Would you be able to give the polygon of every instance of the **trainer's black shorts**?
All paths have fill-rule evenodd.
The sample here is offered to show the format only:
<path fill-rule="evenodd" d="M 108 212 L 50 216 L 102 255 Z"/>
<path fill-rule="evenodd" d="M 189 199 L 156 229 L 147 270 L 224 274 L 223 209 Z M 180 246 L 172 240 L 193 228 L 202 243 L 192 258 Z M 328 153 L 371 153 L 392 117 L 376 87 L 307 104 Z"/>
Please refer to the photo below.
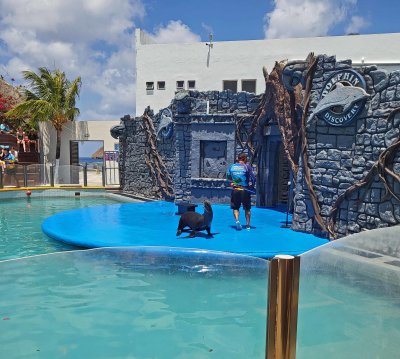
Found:
<path fill-rule="evenodd" d="M 240 208 L 241 204 L 245 210 L 250 210 L 251 206 L 251 193 L 245 190 L 232 190 L 231 197 L 231 208 L 235 210 L 237 210 Z"/>

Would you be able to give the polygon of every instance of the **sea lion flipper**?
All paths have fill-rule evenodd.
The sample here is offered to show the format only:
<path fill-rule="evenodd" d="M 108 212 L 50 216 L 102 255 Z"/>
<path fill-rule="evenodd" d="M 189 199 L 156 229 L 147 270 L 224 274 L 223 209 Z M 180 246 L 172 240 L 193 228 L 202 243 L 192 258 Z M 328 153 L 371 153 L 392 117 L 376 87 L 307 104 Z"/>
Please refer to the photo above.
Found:
<path fill-rule="evenodd" d="M 182 231 L 185 226 L 184 219 L 183 221 L 182 216 L 179 221 L 178 227 L 177 229 L 176 236 L 180 236 L 182 232 Z"/>

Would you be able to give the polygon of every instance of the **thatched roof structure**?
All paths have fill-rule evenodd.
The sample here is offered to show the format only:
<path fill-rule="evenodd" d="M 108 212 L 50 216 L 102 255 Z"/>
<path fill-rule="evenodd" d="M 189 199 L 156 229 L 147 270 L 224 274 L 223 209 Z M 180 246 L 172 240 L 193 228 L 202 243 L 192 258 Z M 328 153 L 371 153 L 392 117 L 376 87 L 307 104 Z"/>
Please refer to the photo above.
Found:
<path fill-rule="evenodd" d="M 96 159 L 103 159 L 104 155 L 104 147 L 99 148 L 96 152 L 94 152 L 91 156 L 91 158 Z"/>

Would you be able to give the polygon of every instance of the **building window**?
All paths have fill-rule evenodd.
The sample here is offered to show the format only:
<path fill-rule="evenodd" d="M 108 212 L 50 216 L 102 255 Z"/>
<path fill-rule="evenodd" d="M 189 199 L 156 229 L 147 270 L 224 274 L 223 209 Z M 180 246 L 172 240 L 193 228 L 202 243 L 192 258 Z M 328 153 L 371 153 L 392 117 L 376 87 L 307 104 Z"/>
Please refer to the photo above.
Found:
<path fill-rule="evenodd" d="M 227 160 L 227 141 L 200 141 L 200 177 L 205 178 L 224 178 L 226 172 Z"/>
<path fill-rule="evenodd" d="M 188 83 L 188 89 L 195 89 L 196 85 L 196 82 L 193 80 L 189 80 Z"/>
<path fill-rule="evenodd" d="M 230 90 L 234 92 L 235 94 L 237 91 L 237 80 L 224 80 L 223 83 L 223 90 Z"/>
<path fill-rule="evenodd" d="M 154 91 L 154 82 L 146 82 L 146 94 L 148 95 L 152 95 Z"/>
<path fill-rule="evenodd" d="M 184 89 L 184 81 L 177 81 L 176 84 L 176 88 L 177 90 L 181 90 Z"/>
<path fill-rule="evenodd" d="M 242 91 L 245 91 L 251 93 L 256 93 L 256 81 L 255 79 L 253 80 L 242 80 Z"/>
<path fill-rule="evenodd" d="M 165 81 L 159 81 L 158 80 L 157 85 L 158 90 L 165 90 Z"/>

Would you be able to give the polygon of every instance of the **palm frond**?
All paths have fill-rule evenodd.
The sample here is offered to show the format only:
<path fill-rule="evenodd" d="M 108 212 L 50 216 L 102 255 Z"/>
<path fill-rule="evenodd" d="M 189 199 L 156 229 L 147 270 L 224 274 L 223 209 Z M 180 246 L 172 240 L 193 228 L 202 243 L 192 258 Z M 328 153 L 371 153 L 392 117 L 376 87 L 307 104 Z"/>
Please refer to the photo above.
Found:
<path fill-rule="evenodd" d="M 31 118 L 35 121 L 45 121 L 51 119 L 54 115 L 54 109 L 51 104 L 46 101 L 42 100 L 28 100 L 18 105 L 11 110 L 6 113 L 6 116 L 10 116 Z"/>
<path fill-rule="evenodd" d="M 26 90 L 33 94 L 38 98 L 43 98 L 47 97 L 50 93 L 48 87 L 43 79 L 41 75 L 39 75 L 32 71 L 23 71 L 23 76 L 25 80 L 29 81 L 28 90 Z"/>
<path fill-rule="evenodd" d="M 29 81 L 29 88 L 25 91 L 26 101 L 8 112 L 7 115 L 11 116 L 28 118 L 32 124 L 36 124 L 40 121 L 48 121 L 52 123 L 57 131 L 62 131 L 62 127 L 66 122 L 75 120 L 80 113 L 79 109 L 75 106 L 76 99 L 79 95 L 81 84 L 81 79 L 79 76 L 71 82 L 67 79 L 65 73 L 58 69 L 51 71 L 45 67 L 40 67 L 37 73 L 30 71 L 24 71 L 23 76 L 25 80 Z"/>
<path fill-rule="evenodd" d="M 75 108 L 76 98 L 79 97 L 80 90 L 81 84 L 81 79 L 82 78 L 78 77 L 71 82 L 70 82 L 66 92 L 65 99 L 65 105 L 66 109 L 71 110 L 72 110 L 71 115 L 72 117 L 69 119 L 73 120 L 80 114 L 79 109 Z"/>
<path fill-rule="evenodd" d="M 34 93 L 28 89 L 25 89 L 24 91 L 24 95 L 27 100 L 35 100 L 40 98 Z"/>

